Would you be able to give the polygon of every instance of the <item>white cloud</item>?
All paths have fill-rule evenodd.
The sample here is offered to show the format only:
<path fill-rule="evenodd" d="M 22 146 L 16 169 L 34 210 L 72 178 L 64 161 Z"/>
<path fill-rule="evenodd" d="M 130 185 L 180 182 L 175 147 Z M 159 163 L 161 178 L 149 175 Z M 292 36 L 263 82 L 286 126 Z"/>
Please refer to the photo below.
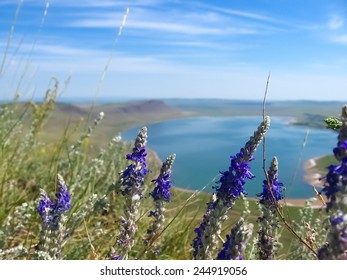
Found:
<path fill-rule="evenodd" d="M 104 8 L 122 6 L 122 7 L 127 6 L 151 6 L 159 4 L 163 2 L 159 0 L 134 0 L 130 1 L 122 0 L 76 0 L 73 1 L 69 0 L 40 0 L 42 1 L 34 0 L 21 0 L 27 5 L 43 5 L 44 2 L 48 1 L 51 5 L 55 6 L 70 7 L 84 7 L 89 8 L 97 7 Z M 0 5 L 17 5 L 18 0 L 1 0 Z"/>
<path fill-rule="evenodd" d="M 247 12 L 239 10 L 230 9 L 217 7 L 218 6 L 208 6 L 211 7 L 213 10 L 221 12 L 226 14 L 233 15 L 244 18 L 259 20 L 261 21 L 276 22 L 276 20 L 267 16 L 257 13 Z"/>
<path fill-rule="evenodd" d="M 154 30 L 166 32 L 179 33 L 193 35 L 220 35 L 243 34 L 253 34 L 258 33 L 254 30 L 245 28 L 215 27 L 204 26 L 195 24 L 185 23 L 180 23 L 153 21 L 133 21 L 129 20 L 127 27 L 130 28 L 141 29 Z"/>
<path fill-rule="evenodd" d="M 345 19 L 340 16 L 336 15 L 333 15 L 328 23 L 328 28 L 331 30 L 335 30 L 340 28 L 343 27 Z"/>
<path fill-rule="evenodd" d="M 37 44 L 35 47 L 35 52 L 36 54 L 40 54 L 40 56 L 50 55 L 55 56 L 84 56 L 95 55 L 96 51 L 89 49 L 75 47 L 71 47 L 67 46 L 54 44 L 55 45 L 45 44 Z M 23 49 L 24 50 L 28 50 L 32 47 L 29 45 L 25 45 Z M 98 51 L 99 55 L 102 51 Z"/>
<path fill-rule="evenodd" d="M 128 20 L 125 26 L 126 29 L 141 30 L 155 31 L 167 33 L 174 33 L 190 35 L 218 35 L 222 36 L 233 35 L 245 35 L 258 34 L 257 30 L 249 28 L 215 27 L 210 27 L 199 25 L 187 23 L 162 22 L 158 21 L 144 21 Z M 72 26 L 80 27 L 93 28 L 116 28 L 118 24 L 115 20 L 96 20 L 83 20 L 72 23 Z"/>
<path fill-rule="evenodd" d="M 187 20 L 198 22 L 210 24 L 218 24 L 224 22 L 225 22 L 229 19 L 225 16 L 224 16 L 220 13 L 213 12 L 209 11 L 193 11 L 195 12 L 190 12 L 182 13 L 182 18 L 186 19 Z"/>
<path fill-rule="evenodd" d="M 347 45 L 347 34 L 342 35 L 334 36 L 332 38 L 332 41 L 336 43 L 345 44 Z"/>
<path fill-rule="evenodd" d="M 259 32 L 257 28 L 246 24 L 243 22 L 230 22 L 230 18 L 224 16 L 220 14 L 202 11 L 200 14 L 196 13 L 185 12 L 184 9 L 178 13 L 177 11 L 166 11 L 165 13 L 148 9 L 138 8 L 130 9 L 130 13 L 125 28 L 142 31 L 145 30 L 167 33 L 171 33 L 191 35 L 217 35 L 221 36 L 236 35 L 247 35 L 256 34 Z M 88 14 L 81 14 L 76 16 L 77 19 L 65 24 L 73 27 L 96 28 L 113 28 L 117 27 L 121 13 L 117 12 L 112 12 L 99 11 Z"/>

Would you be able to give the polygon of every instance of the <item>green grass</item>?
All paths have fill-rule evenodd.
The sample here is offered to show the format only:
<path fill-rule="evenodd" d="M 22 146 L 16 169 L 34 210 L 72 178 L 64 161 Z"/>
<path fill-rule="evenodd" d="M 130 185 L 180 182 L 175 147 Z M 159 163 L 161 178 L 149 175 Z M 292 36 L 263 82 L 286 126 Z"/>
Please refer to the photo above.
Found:
<path fill-rule="evenodd" d="M 318 173 L 323 174 L 325 174 L 327 171 L 327 167 L 330 165 L 334 164 L 335 165 L 339 163 L 333 155 L 327 155 L 322 157 L 321 157 L 317 159 L 316 163 L 316 167 L 315 167 Z"/>

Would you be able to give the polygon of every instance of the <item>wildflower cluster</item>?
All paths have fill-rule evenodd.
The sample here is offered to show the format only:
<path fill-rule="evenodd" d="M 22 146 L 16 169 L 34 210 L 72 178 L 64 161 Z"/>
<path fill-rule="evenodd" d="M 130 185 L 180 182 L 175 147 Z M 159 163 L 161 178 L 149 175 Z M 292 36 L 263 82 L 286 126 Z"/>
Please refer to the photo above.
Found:
<path fill-rule="evenodd" d="M 275 156 L 272 161 L 268 172 L 267 173 L 267 179 L 263 181 L 263 192 L 257 195 L 260 197 L 259 203 L 262 214 L 258 219 L 260 229 L 258 232 L 258 254 L 259 259 L 265 260 L 274 259 L 276 251 L 279 245 L 276 235 L 277 235 L 277 228 L 279 227 L 279 223 L 276 212 L 276 207 L 278 207 L 278 201 L 283 199 L 282 183 L 278 181 L 278 162 Z"/>
<path fill-rule="evenodd" d="M 217 260 L 240 260 L 244 259 L 244 253 L 246 249 L 246 245 L 248 241 L 252 234 L 253 229 L 253 225 L 249 223 L 245 222 L 243 218 L 239 218 L 241 219 L 232 227 L 230 235 L 225 236 L 227 239 L 223 245 L 223 249 L 218 253 Z"/>
<path fill-rule="evenodd" d="M 327 243 L 323 246 L 322 246 L 318 252 L 318 259 L 347 259 L 347 182 L 347 106 L 344 106 L 342 110 L 341 119 L 341 124 L 338 137 L 337 147 L 333 150 L 335 158 L 340 162 L 336 165 L 330 165 L 328 168 L 328 173 L 326 177 L 325 188 L 324 186 L 323 191 L 329 200 L 327 204 L 326 210 L 330 215 L 329 222 L 330 220 L 330 226 L 327 238 Z"/>
<path fill-rule="evenodd" d="M 41 191 L 41 198 L 37 209 L 43 222 L 43 226 L 40 238 L 41 238 L 36 250 L 38 259 L 62 259 L 62 248 L 64 247 L 66 239 L 68 235 L 65 226 L 66 216 L 63 214 L 71 208 L 70 199 L 72 198 L 68 192 L 67 187 L 62 176 L 58 174 L 58 184 L 55 201 L 53 202 L 44 190 Z"/>
<path fill-rule="evenodd" d="M 221 172 L 222 176 L 220 179 L 220 187 L 216 188 L 218 198 L 224 202 L 229 203 L 240 197 L 242 195 L 248 195 L 244 188 L 245 183 L 247 179 L 251 179 L 255 176 L 250 172 L 250 165 L 248 162 L 254 160 L 253 156 L 246 157 L 251 154 L 248 147 L 245 148 L 249 150 L 246 153 L 243 147 L 241 151 L 234 156 L 231 156 L 231 163 L 228 171 Z"/>
<path fill-rule="evenodd" d="M 58 173 L 58 186 L 56 194 L 56 199 L 54 203 L 45 191 L 41 189 L 41 199 L 39 205 L 37 209 L 45 226 L 53 230 L 57 229 L 59 223 L 61 219 L 63 213 L 70 209 L 71 207 L 70 201 L 71 197 L 68 192 L 67 187 L 62 176 Z"/>
<path fill-rule="evenodd" d="M 244 185 L 247 179 L 251 179 L 255 176 L 250 172 L 250 167 L 249 162 L 254 159 L 253 154 L 264 136 L 269 127 L 270 123 L 270 117 L 265 117 L 264 121 L 260 124 L 257 130 L 254 134 L 240 151 L 235 156 L 231 156 L 231 162 L 228 171 L 221 172 L 222 176 L 220 179 L 220 186 L 216 188 L 217 198 L 224 204 L 228 206 L 232 206 L 236 199 L 242 194 L 246 195 L 247 193 L 244 188 Z"/>
<path fill-rule="evenodd" d="M 165 215 L 164 217 L 166 203 L 170 201 L 171 197 L 170 188 L 172 187 L 170 179 L 172 166 L 177 155 L 173 154 L 166 159 L 161 168 L 159 176 L 152 182 L 156 182 L 156 186 L 151 193 L 154 202 L 155 210 L 150 212 L 149 216 L 155 218 L 147 232 L 148 236 L 145 241 L 146 244 L 151 245 L 147 243 L 154 242 L 153 238 L 154 239 L 161 229 L 162 231 L 165 221 Z M 155 249 L 155 252 L 158 253 L 158 249 Z"/>
<path fill-rule="evenodd" d="M 197 235 L 193 241 L 194 252 L 193 253 L 194 259 L 213 259 L 213 254 L 218 244 L 218 238 L 221 232 L 222 224 L 228 217 L 228 213 L 235 203 L 235 202 L 241 195 L 245 194 L 244 185 L 247 179 L 251 179 L 254 177 L 250 170 L 250 165 L 247 163 L 253 160 L 253 154 L 264 136 L 270 125 L 270 118 L 266 116 L 253 135 L 241 150 L 235 156 L 231 156 L 231 163 L 228 171 L 221 172 L 222 176 L 219 181 L 220 186 L 216 188 L 216 194 L 213 194 L 210 201 L 207 206 L 207 210 L 199 227 L 194 230 Z"/>
<path fill-rule="evenodd" d="M 140 205 L 140 201 L 143 197 L 143 188 L 145 176 L 149 171 L 147 168 L 146 160 L 147 128 L 143 127 L 139 132 L 135 141 L 135 142 L 132 154 L 127 154 L 126 159 L 132 162 L 121 174 L 121 183 L 122 187 L 121 192 L 125 198 L 124 213 L 125 217 L 121 217 L 121 224 L 123 228 L 120 233 L 119 237 L 117 239 L 117 245 L 119 249 L 117 253 L 123 259 L 127 259 L 129 253 L 135 242 L 135 234 L 137 230 L 137 226 L 136 221 L 138 217 L 138 210 Z"/>
<path fill-rule="evenodd" d="M 163 164 L 161 168 L 159 177 L 157 179 L 153 180 L 157 185 L 151 193 L 152 198 L 153 197 L 154 201 L 164 201 L 169 202 L 171 197 L 171 194 L 169 190 L 172 187 L 170 179 L 171 175 L 171 169 L 173 164 L 176 157 L 176 155 L 172 153 L 166 160 Z M 151 216 L 155 216 L 154 212 Z"/>
<path fill-rule="evenodd" d="M 147 169 L 146 158 L 147 154 L 146 150 L 147 138 L 147 128 L 145 127 L 140 130 L 140 131 L 135 141 L 135 143 L 132 154 L 126 154 L 126 159 L 134 163 L 132 163 L 122 172 L 121 176 L 122 194 L 125 196 L 138 196 L 137 200 L 143 198 L 142 189 L 144 182 L 144 176 L 150 171 Z"/>

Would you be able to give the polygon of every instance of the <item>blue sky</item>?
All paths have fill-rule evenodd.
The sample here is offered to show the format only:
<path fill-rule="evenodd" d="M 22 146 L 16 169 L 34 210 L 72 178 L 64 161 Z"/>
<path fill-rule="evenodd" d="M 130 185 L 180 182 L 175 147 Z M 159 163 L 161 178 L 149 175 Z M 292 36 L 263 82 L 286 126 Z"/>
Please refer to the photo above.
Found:
<path fill-rule="evenodd" d="M 176 97 L 201 98 L 262 99 L 268 74 L 271 72 L 271 77 L 268 98 L 274 100 L 302 99 L 347 101 L 347 0 L 261 0 L 247 1 L 243 0 L 223 1 L 137 0 L 130 1 L 112 0 L 22 0 L 0 0 L 0 62 L 5 62 L 0 79 L 1 96 L 13 96 L 17 90 L 22 98 L 43 96 L 51 78 L 56 76 L 62 89 L 66 80 L 70 79 L 68 87 L 63 93 L 64 98 L 82 97 L 86 99 L 101 98 L 167 98 Z M 3 59 L 18 2 L 21 4 L 5 61 Z M 116 39 L 128 8 L 129 10 L 121 35 Z M 102 78 L 106 66 L 106 76 Z"/>

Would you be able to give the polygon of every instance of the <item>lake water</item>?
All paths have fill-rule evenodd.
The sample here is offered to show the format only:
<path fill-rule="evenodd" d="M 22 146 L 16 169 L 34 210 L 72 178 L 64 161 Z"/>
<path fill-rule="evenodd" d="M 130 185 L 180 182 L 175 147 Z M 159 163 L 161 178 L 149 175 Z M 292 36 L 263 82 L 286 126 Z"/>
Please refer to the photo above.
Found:
<path fill-rule="evenodd" d="M 174 185 L 187 189 L 196 190 L 208 185 L 205 191 L 213 191 L 212 187 L 217 184 L 218 178 L 213 181 L 220 171 L 228 170 L 231 155 L 235 155 L 245 144 L 261 122 L 261 118 L 255 117 L 197 117 L 195 118 L 177 119 L 148 125 L 148 147 L 156 151 L 162 162 L 169 155 L 173 153 L 177 154 L 173 169 L 172 180 Z M 279 163 L 279 179 L 286 187 L 286 198 L 306 198 L 314 196 L 312 188 L 303 181 L 304 170 L 303 166 L 305 161 L 314 157 L 331 154 L 337 142 L 337 133 L 327 130 L 310 129 L 305 147 L 303 145 L 307 132 L 306 128 L 286 124 L 292 119 L 282 118 L 271 118 L 271 125 L 266 137 L 266 148 L 267 170 L 273 156 L 277 156 Z M 249 196 L 253 197 L 262 190 L 262 181 L 264 177 L 262 169 L 262 145 L 260 145 L 255 154 L 255 159 L 251 163 L 251 171 L 256 177 L 246 183 L 245 187 Z M 140 127 L 125 130 L 122 135 L 123 140 L 134 140 Z"/>

